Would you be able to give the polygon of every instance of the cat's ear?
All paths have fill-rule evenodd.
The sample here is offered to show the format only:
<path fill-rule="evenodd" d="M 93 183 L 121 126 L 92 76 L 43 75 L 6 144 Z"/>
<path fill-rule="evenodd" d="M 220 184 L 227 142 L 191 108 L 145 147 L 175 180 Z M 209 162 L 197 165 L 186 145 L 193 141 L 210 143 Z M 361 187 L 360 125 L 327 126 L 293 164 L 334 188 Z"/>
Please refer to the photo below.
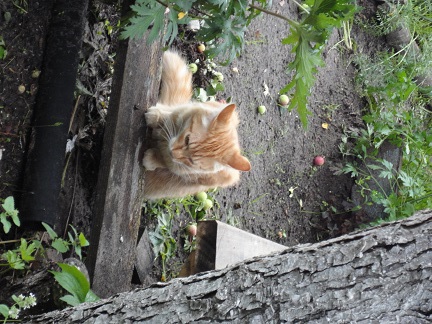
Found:
<path fill-rule="evenodd" d="M 230 157 L 228 161 L 228 165 L 237 170 L 242 171 L 250 171 L 251 167 L 251 165 L 248 159 L 240 154 L 241 153 L 236 153 Z"/>
<path fill-rule="evenodd" d="M 225 124 L 229 122 L 234 112 L 236 107 L 235 104 L 230 104 L 224 108 L 218 115 L 216 119 L 216 120 L 218 124 Z"/>

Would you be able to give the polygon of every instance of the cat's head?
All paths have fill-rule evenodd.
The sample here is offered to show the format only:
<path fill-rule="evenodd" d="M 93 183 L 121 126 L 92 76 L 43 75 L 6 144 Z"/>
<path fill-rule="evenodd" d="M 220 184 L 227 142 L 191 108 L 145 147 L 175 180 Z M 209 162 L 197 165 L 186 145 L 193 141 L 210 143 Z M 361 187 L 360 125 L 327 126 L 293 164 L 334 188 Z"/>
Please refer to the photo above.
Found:
<path fill-rule="evenodd" d="M 178 174 L 187 173 L 211 173 L 219 171 L 227 166 L 240 171 L 249 171 L 251 167 L 250 163 L 246 157 L 242 156 L 240 150 L 237 132 L 238 118 L 234 104 L 224 105 L 217 103 L 207 103 L 200 106 L 194 107 L 180 115 L 173 114 L 173 123 L 181 123 L 181 127 L 177 127 L 178 133 L 170 139 L 168 145 L 169 155 L 173 163 L 172 167 L 174 172 Z"/>

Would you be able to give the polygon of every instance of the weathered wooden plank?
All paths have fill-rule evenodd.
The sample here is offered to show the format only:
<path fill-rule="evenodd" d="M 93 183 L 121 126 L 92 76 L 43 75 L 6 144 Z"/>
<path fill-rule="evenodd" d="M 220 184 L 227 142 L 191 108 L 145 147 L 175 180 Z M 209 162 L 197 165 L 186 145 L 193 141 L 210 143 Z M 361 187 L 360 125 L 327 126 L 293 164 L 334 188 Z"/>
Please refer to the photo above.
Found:
<path fill-rule="evenodd" d="M 213 270 L 222 269 L 226 267 L 251 258 L 269 254 L 286 249 L 287 247 L 247 232 L 219 221 L 210 220 L 198 222 L 197 233 L 197 248 L 191 255 L 186 262 L 180 274 L 182 277 L 206 271 Z"/>
<path fill-rule="evenodd" d="M 136 251 L 137 251 L 135 267 L 136 270 L 141 283 L 141 284 L 146 285 L 153 283 L 150 275 L 153 267 L 155 256 L 150 242 L 148 229 L 146 228 L 144 232 L 139 240 Z"/>
<path fill-rule="evenodd" d="M 284 251 L 246 261 L 227 268 L 159 284 L 125 293 L 92 304 L 86 303 L 78 306 L 23 320 L 23 323 L 187 323 L 194 322 L 211 323 L 430 323 L 432 319 L 432 263 L 432 211 L 424 211 L 406 220 L 387 224 L 316 244 L 306 244 L 290 247 Z"/>
<path fill-rule="evenodd" d="M 141 212 L 144 170 L 141 166 L 142 153 L 145 131 L 145 123 L 144 114 L 146 109 L 157 102 L 160 79 L 160 70 L 161 46 L 157 42 L 150 46 L 144 38 L 120 43 L 117 53 L 113 84 L 104 138 L 92 227 L 88 263 L 89 272 L 92 279 L 92 288 L 99 296 L 106 297 L 130 288 L 135 258 L 138 231 Z"/>

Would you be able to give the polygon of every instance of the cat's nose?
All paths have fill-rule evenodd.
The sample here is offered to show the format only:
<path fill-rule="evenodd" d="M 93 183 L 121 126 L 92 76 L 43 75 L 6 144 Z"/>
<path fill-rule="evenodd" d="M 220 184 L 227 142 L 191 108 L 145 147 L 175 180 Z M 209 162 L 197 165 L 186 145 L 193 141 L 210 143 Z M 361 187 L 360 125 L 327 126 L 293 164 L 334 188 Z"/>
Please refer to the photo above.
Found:
<path fill-rule="evenodd" d="M 174 150 L 176 149 L 170 151 L 171 158 L 176 159 L 180 159 L 181 157 L 182 156 L 180 151 L 178 150 Z"/>

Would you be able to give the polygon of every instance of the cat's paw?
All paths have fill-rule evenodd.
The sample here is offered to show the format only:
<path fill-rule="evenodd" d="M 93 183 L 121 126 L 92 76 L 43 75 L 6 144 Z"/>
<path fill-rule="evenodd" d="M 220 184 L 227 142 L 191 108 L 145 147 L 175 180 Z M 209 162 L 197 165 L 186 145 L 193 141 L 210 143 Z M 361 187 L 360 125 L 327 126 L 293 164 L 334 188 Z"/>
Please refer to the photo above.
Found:
<path fill-rule="evenodd" d="M 157 158 L 157 156 L 154 150 L 150 149 L 148 149 L 144 154 L 143 162 L 143 166 L 144 166 L 146 170 L 151 171 L 155 170 L 155 169 L 164 167 L 164 166 Z"/>
<path fill-rule="evenodd" d="M 149 108 L 147 112 L 145 113 L 145 117 L 147 126 L 154 128 L 158 126 L 161 119 L 161 115 L 159 110 L 156 106 L 152 106 L 154 107 Z"/>

